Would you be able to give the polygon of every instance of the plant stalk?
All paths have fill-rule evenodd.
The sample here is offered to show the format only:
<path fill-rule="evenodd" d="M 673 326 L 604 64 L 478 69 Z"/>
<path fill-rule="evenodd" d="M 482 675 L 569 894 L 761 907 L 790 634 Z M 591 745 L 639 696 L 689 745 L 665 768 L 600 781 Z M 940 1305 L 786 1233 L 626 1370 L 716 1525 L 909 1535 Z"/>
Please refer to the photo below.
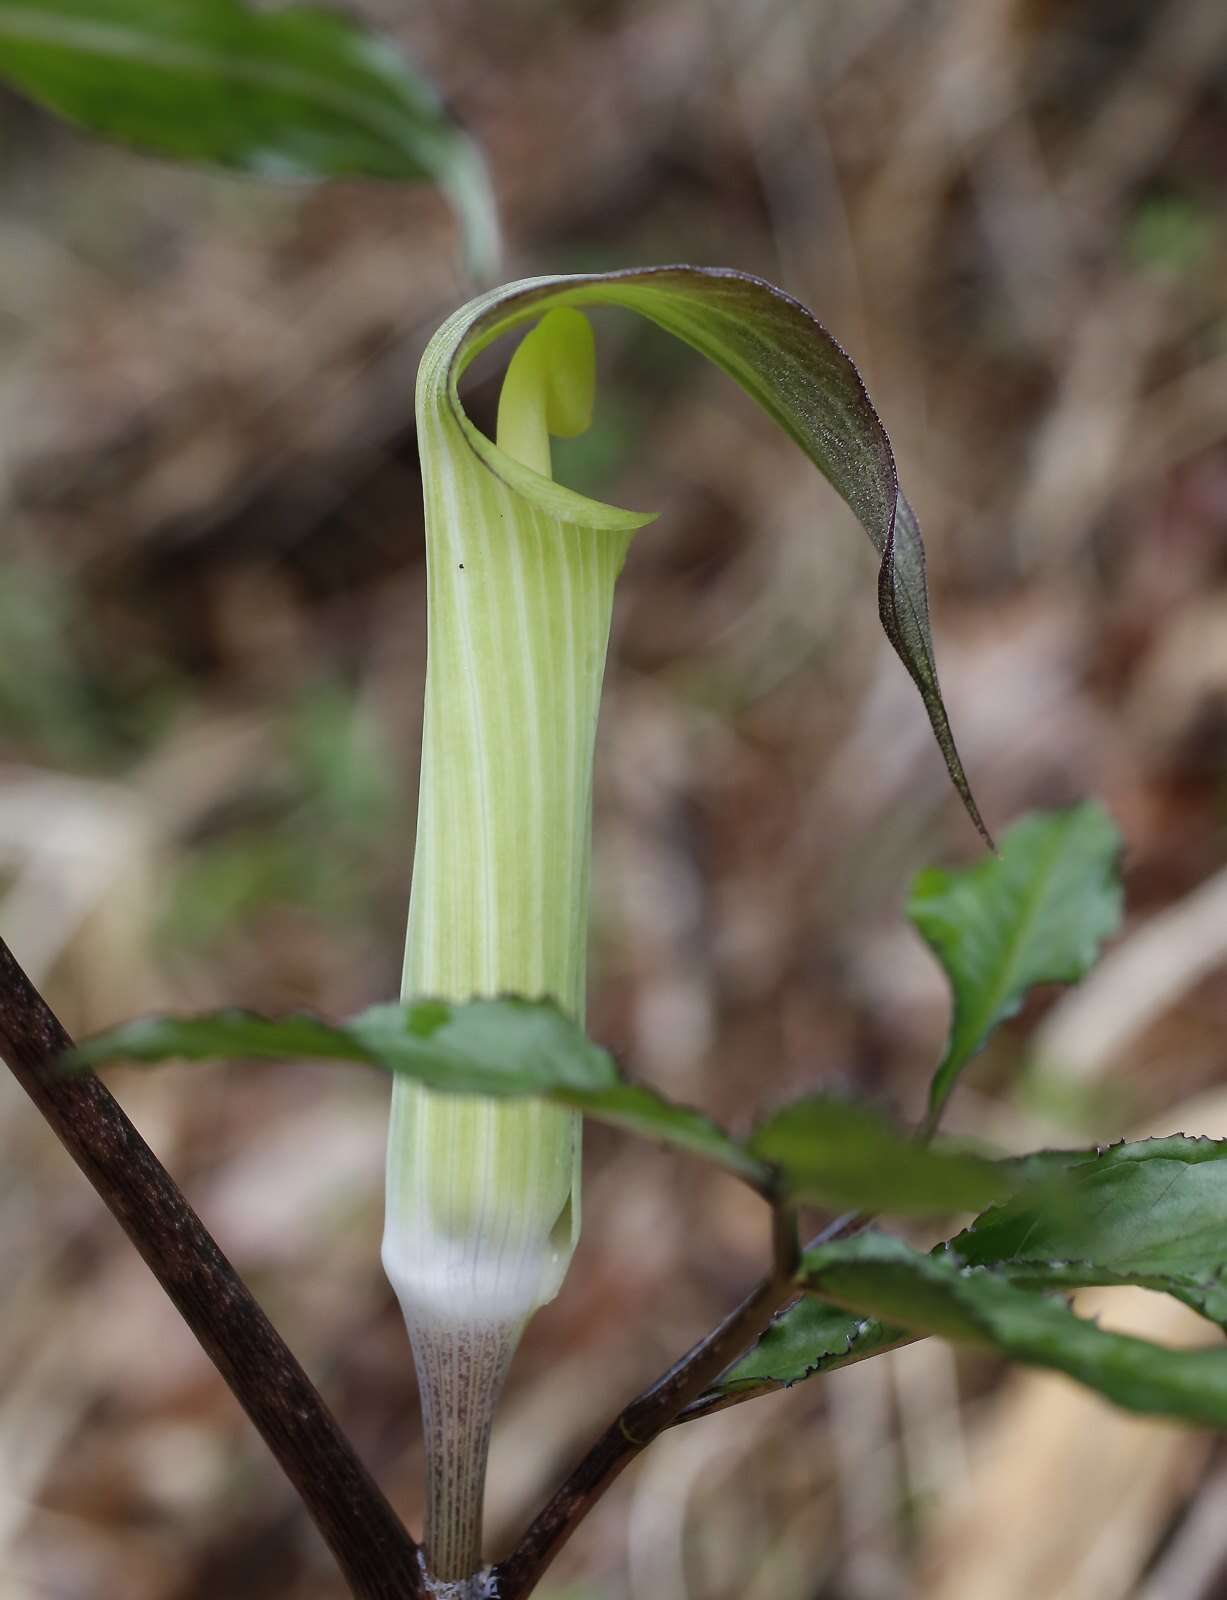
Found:
<path fill-rule="evenodd" d="M 625 1468 L 684 1412 L 730 1364 L 763 1333 L 775 1315 L 797 1294 L 795 1279 L 800 1257 L 795 1214 L 778 1206 L 772 1213 L 773 1268 L 735 1309 L 619 1413 L 527 1529 L 512 1554 L 494 1570 L 500 1600 L 525 1600 L 573 1532 Z"/>
<path fill-rule="evenodd" d="M 355 1600 L 411 1600 L 424 1593 L 418 1548 L 354 1452 L 313 1385 L 177 1186 L 100 1080 L 85 1072 L 64 1072 L 60 1060 L 73 1042 L 4 943 L 0 940 L 0 1056 L 124 1230 L 277 1459 L 332 1552 Z"/>

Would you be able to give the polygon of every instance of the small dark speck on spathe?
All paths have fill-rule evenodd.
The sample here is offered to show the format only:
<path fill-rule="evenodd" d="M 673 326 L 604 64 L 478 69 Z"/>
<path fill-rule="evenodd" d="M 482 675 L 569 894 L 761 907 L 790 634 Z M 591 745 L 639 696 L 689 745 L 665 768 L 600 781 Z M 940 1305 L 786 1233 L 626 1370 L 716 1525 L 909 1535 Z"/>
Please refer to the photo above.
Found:
<path fill-rule="evenodd" d="M 464 562 L 458 563 L 459 570 L 464 570 Z"/>

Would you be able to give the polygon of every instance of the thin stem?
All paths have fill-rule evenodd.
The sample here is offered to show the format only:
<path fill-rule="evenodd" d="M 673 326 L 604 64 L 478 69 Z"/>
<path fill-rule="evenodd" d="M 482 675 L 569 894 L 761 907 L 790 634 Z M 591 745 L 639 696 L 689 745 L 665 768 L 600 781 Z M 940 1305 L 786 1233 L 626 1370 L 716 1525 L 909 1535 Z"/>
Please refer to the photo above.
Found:
<path fill-rule="evenodd" d="M 272 1451 L 333 1554 L 356 1600 L 414 1600 L 425 1593 L 418 1549 L 351 1446 L 310 1381 L 190 1205 L 102 1083 L 87 1073 L 67 1075 L 57 1063 L 73 1041 L 0 939 L 0 1055 L 127 1234 Z"/>
<path fill-rule="evenodd" d="M 619 1475 L 693 1401 L 764 1331 L 778 1310 L 795 1296 L 794 1282 L 800 1256 L 795 1216 L 779 1207 L 773 1213 L 773 1269 L 737 1307 L 618 1415 L 528 1528 L 512 1555 L 494 1569 L 500 1600 L 521 1600 L 532 1592 L 562 1546 Z"/>
<path fill-rule="evenodd" d="M 715 1389 L 700 1395 L 675 1416 L 672 1425 L 678 1425 L 778 1391 L 781 1385 L 771 1380 L 760 1384 L 743 1388 L 731 1393 L 722 1393 Z M 801 1254 L 860 1232 L 874 1219 L 868 1212 L 848 1211 L 833 1218 L 806 1244 Z M 801 1295 L 795 1292 L 778 1310 L 776 1316 L 784 1315 Z M 737 1352 L 729 1367 L 735 1365 L 747 1352 L 748 1346 Z M 726 1367 L 716 1377 L 717 1383 L 730 1368 Z M 880 1346 L 873 1353 L 883 1353 Z"/>
<path fill-rule="evenodd" d="M 431 1577 L 461 1586 L 481 1569 L 481 1535 L 487 1461 L 495 1407 L 522 1330 L 522 1323 L 473 1325 L 460 1321 L 452 1324 L 437 1322 L 413 1329 L 412 1339 L 420 1392 L 424 1442 L 429 1464 L 423 1551 Z"/>
<path fill-rule="evenodd" d="M 940 1126 L 948 1099 L 944 1099 L 939 1105 L 930 1107 L 916 1132 L 916 1142 L 922 1145 L 927 1145 L 936 1134 Z"/>
<path fill-rule="evenodd" d="M 774 1321 L 798 1299 L 796 1276 L 801 1257 L 794 1214 L 778 1204 L 773 1207 L 773 1269 L 733 1312 L 625 1409 L 605 1431 L 524 1534 L 512 1555 L 495 1569 L 501 1600 L 521 1600 L 533 1591 L 551 1560 L 628 1464 L 664 1430 L 778 1391 L 779 1384 L 768 1382 L 725 1395 L 713 1387 Z M 873 1212 L 849 1211 L 832 1218 L 804 1247 L 807 1252 L 859 1233 L 874 1221 Z M 931 1117 L 917 1129 L 917 1142 L 927 1144 L 936 1130 L 936 1119 Z M 891 1349 L 915 1342 L 917 1335 L 903 1335 Z M 872 1354 L 885 1353 L 879 1345 Z"/>
<path fill-rule="evenodd" d="M 683 1424 L 779 1391 L 783 1385 L 776 1381 L 766 1380 L 762 1383 L 725 1393 L 715 1389 L 699 1396 L 675 1416 L 674 1425 Z M 860 1233 L 874 1221 L 874 1213 L 862 1211 L 848 1211 L 833 1218 L 805 1245 L 805 1253 Z M 916 1130 L 915 1139 L 918 1144 L 927 1145 L 934 1136 L 942 1114 L 942 1108 L 933 1109 Z M 876 1346 L 863 1358 L 853 1357 L 847 1364 L 905 1346 L 924 1336 L 906 1335 L 890 1346 Z M 784 1306 L 778 1314 L 782 1314 L 790 1307 Z M 740 1360 L 743 1350 L 735 1359 Z"/>

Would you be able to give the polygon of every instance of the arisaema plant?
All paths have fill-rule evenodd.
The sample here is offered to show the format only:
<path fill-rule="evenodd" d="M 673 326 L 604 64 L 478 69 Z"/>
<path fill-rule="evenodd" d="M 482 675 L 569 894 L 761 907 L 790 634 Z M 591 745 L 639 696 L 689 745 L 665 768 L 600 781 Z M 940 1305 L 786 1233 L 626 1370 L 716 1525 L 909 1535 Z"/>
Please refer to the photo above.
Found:
<path fill-rule="evenodd" d="M 927 628 L 919 537 L 897 490 L 891 453 L 852 364 L 799 305 L 755 278 L 679 268 L 514 284 L 473 302 L 445 324 L 426 351 L 419 378 L 417 411 L 426 511 L 429 646 L 419 819 L 405 968 L 405 998 L 465 999 L 512 994 L 551 999 L 576 1023 L 584 1016 L 593 756 L 615 584 L 634 534 L 649 518 L 584 498 L 553 481 L 550 438 L 583 432 L 593 407 L 596 357 L 584 305 L 618 304 L 647 316 L 727 369 L 801 444 L 863 519 L 885 560 L 885 617 L 922 688 L 953 771 L 966 792 L 938 695 Z M 543 1103 L 450 1098 L 403 1079 L 394 1087 L 383 1260 L 404 1309 L 419 1369 L 429 1465 L 427 1550 L 433 1571 L 460 1579 L 480 1565 L 480 1508 L 492 1407 L 525 1319 L 556 1293 L 575 1245 L 579 1220 L 579 1121 L 574 1113 Z M 495 338 L 531 321 L 502 383 L 496 441 L 485 438 L 464 413 L 457 386 L 468 362 Z"/>
<path fill-rule="evenodd" d="M 918 685 L 950 773 L 979 825 L 942 705 L 933 658 L 920 531 L 898 485 L 891 447 L 852 362 L 803 306 L 761 280 L 735 272 L 677 267 L 515 283 L 477 298 L 445 323 L 427 348 L 418 377 L 417 416 L 426 512 L 429 647 L 417 835 L 402 999 L 454 1004 L 509 995 L 549 1002 L 575 1027 L 584 1022 L 594 744 L 615 586 L 634 535 L 652 517 L 596 502 L 554 481 L 550 439 L 584 432 L 592 415 L 596 378 L 594 338 L 583 308 L 606 304 L 639 313 L 722 368 L 793 438 L 859 517 L 880 556 L 879 609 L 888 634 Z M 405 1075 L 395 1082 L 389 1139 L 384 1264 L 403 1308 L 418 1368 L 428 1455 L 427 1556 L 436 1577 L 459 1582 L 478 1570 L 484 1466 L 495 1402 L 525 1321 L 559 1289 L 579 1233 L 580 1115 L 556 1101 L 449 1094 Z M 494 441 L 466 416 L 458 386 L 468 364 L 496 339 L 526 327 L 504 378 Z M 949 1179 L 980 1201 L 998 1192 L 993 1177 L 966 1158 L 948 1157 Z M 488 1033 L 492 1062 L 511 1047 L 497 1016 Z M 735 1161 L 766 1183 L 767 1164 L 739 1151 Z"/>
<path fill-rule="evenodd" d="M 620 1471 L 663 1430 L 929 1335 L 1064 1373 L 1128 1408 L 1227 1427 L 1227 1346 L 1171 1351 L 1084 1320 L 1059 1295 L 1083 1284 L 1136 1284 L 1178 1297 L 1219 1329 L 1227 1324 L 1227 1144 L 1184 1136 L 1005 1160 L 939 1142 L 937 1122 L 961 1072 L 1033 984 L 1078 979 L 1120 917 L 1116 830 L 1093 804 L 1023 820 L 975 867 L 920 875 L 908 911 L 951 981 L 953 1022 L 922 1126 L 903 1130 L 871 1106 L 815 1091 L 737 1134 L 633 1081 L 584 1032 L 593 753 L 616 578 L 647 515 L 595 502 L 554 481 L 550 439 L 582 433 L 593 411 L 597 368 L 586 308 L 606 305 L 641 315 L 724 370 L 799 447 L 857 516 L 877 551 L 880 621 L 919 692 L 955 788 L 987 842 L 951 735 L 935 672 L 920 529 L 900 490 L 891 445 L 852 362 L 803 306 L 761 280 L 734 271 L 656 266 L 611 274 L 533 279 L 482 294 L 444 323 L 422 359 L 416 404 L 426 506 L 429 646 L 419 812 L 402 995 L 339 1024 L 229 1012 L 129 1023 L 69 1054 L 66 1035 L 0 943 L 0 1045 L 13 1070 L 131 1235 L 281 1461 L 361 1600 L 528 1595 L 565 1539 Z M 174 1057 L 331 1058 L 381 1067 L 393 1075 L 383 1263 L 402 1306 L 418 1370 L 427 1448 L 427 1530 L 420 1553 L 235 1273 L 106 1090 L 82 1069 L 115 1058 L 152 1062 Z M 432 178 L 448 191 L 463 221 L 471 259 L 488 266 L 497 240 L 482 164 L 439 100 L 386 41 L 310 6 L 266 13 L 233 0 L 185 0 L 153 9 L 134 0 L 0 0 L 0 71 L 26 93 L 96 131 L 166 153 L 267 174 Z M 526 1321 L 559 1290 L 579 1234 L 581 1119 L 588 1115 L 714 1163 L 752 1187 L 771 1210 L 770 1269 L 736 1309 L 618 1415 L 496 1568 L 483 1567 L 481 1509 L 487 1447 L 500 1388 Z M 478 353 L 506 335 L 521 335 L 504 380 L 494 440 L 465 415 L 459 381 Z M 973 1220 L 928 1254 L 872 1224 L 875 1215 Z M 796 1214 L 809 1204 L 834 1216 L 802 1250 Z"/>
<path fill-rule="evenodd" d="M 231 1013 L 136 1023 L 89 1044 L 81 1057 L 331 1056 L 381 1065 L 394 1074 L 383 1261 L 405 1314 L 418 1370 L 427 1448 L 426 1563 L 433 1583 L 456 1595 L 526 1594 L 588 1503 L 661 1429 L 931 1333 L 1061 1370 L 1133 1408 L 1227 1422 L 1227 1349 L 1177 1353 L 1099 1330 L 1042 1291 L 1078 1283 L 1148 1282 L 1219 1316 L 1209 1224 L 1189 1243 L 1189 1215 L 1227 1209 L 1223 1146 L 1179 1139 L 1007 1162 L 934 1141 L 941 1110 L 958 1074 L 1034 983 L 1078 978 L 1119 919 L 1115 829 L 1094 805 L 1027 819 L 970 872 L 921 875 L 909 910 L 949 975 L 955 1000 L 950 1044 L 934 1078 L 929 1120 L 909 1134 L 872 1109 L 818 1093 L 766 1117 L 741 1139 L 632 1081 L 583 1033 L 593 757 L 615 582 L 645 515 L 589 500 L 554 480 L 550 439 L 582 432 L 593 411 L 596 363 L 586 307 L 611 305 L 640 314 L 726 371 L 801 448 L 857 515 L 880 555 L 878 599 L 882 625 L 918 688 L 952 781 L 984 834 L 947 722 L 934 667 L 920 530 L 898 483 L 892 449 L 851 360 L 801 305 L 761 280 L 731 271 L 670 267 L 517 283 L 477 298 L 442 325 L 422 359 L 416 403 L 426 509 L 429 647 L 417 840 L 401 1003 L 381 1004 L 341 1025 Z M 487 1446 L 499 1392 L 525 1322 L 559 1290 L 579 1232 L 581 1113 L 705 1156 L 752 1185 L 773 1208 L 774 1264 L 756 1291 L 652 1389 L 631 1404 L 493 1577 L 482 1566 L 481 1509 Z M 466 415 L 458 387 L 469 362 L 503 335 L 517 332 L 491 440 Z M 930 1256 L 868 1225 L 874 1213 L 931 1216 L 963 1212 L 980 1220 Z M 1076 1220 L 1079 1194 L 1129 1191 L 1123 1216 L 1089 1231 Z M 795 1213 L 805 1203 L 844 1213 L 805 1251 L 798 1247 Z M 1136 1212 L 1162 1189 L 1174 1206 L 1138 1244 Z"/>

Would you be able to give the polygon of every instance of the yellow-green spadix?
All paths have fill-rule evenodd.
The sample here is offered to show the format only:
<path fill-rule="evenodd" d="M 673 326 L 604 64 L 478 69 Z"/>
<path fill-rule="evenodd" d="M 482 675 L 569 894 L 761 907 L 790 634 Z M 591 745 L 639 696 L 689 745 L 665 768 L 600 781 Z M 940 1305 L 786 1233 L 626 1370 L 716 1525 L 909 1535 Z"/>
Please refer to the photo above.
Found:
<path fill-rule="evenodd" d="M 426 515 L 428 583 L 428 660 L 418 827 L 403 984 L 405 997 L 549 996 L 577 1020 L 584 1016 L 593 753 L 615 582 L 635 530 L 651 519 L 587 499 L 552 480 L 550 437 L 582 433 L 593 409 L 593 337 L 580 307 L 605 303 L 635 310 L 707 356 L 735 379 L 797 443 L 857 514 L 882 558 L 878 595 L 883 625 L 921 692 L 952 779 L 975 816 L 940 698 L 932 655 L 919 528 L 899 489 L 890 444 L 850 359 L 801 305 L 757 278 L 709 269 L 671 266 L 597 276 L 530 280 L 489 292 L 455 313 L 430 342 L 418 374 L 417 415 Z M 439 1095 L 401 1079 L 395 1085 L 389 1142 L 384 1264 L 404 1310 L 419 1372 L 428 1457 L 426 1555 L 436 1577 L 461 1584 L 480 1566 L 480 1511 L 493 1405 L 526 1320 L 557 1293 L 575 1246 L 579 1220 L 577 1117 L 544 1104 Z M 501 334 L 533 322 L 506 371 L 494 443 L 464 414 L 458 380 L 471 360 Z"/>

